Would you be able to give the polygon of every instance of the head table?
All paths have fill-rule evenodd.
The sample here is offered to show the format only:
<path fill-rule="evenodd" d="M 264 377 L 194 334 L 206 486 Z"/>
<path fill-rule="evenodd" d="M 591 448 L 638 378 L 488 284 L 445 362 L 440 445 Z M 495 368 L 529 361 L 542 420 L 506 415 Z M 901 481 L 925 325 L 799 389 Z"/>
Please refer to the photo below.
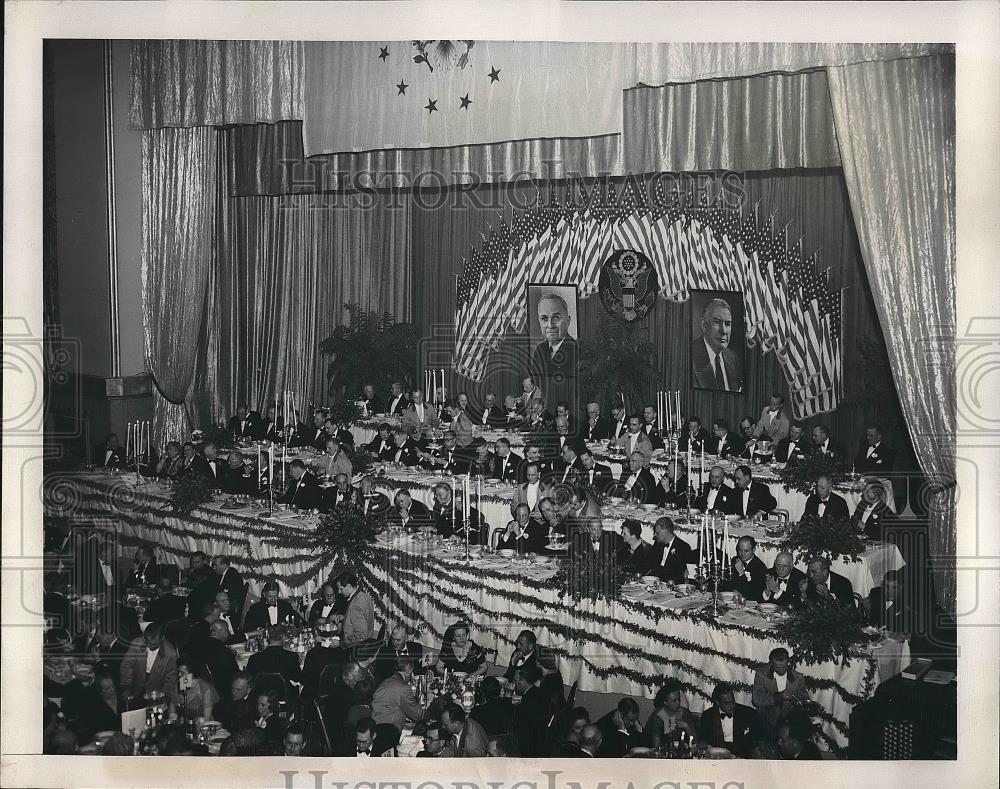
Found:
<path fill-rule="evenodd" d="M 618 599 L 573 600 L 553 582 L 554 566 L 505 560 L 487 553 L 466 563 L 463 546 L 386 533 L 372 547 L 371 555 L 356 568 L 372 594 L 381 621 L 406 621 L 428 646 L 438 647 L 446 627 L 460 618 L 473 623 L 473 638 L 480 646 L 497 650 L 497 663 L 507 663 L 521 628 L 530 627 L 558 658 L 561 673 L 566 683 L 578 682 L 580 690 L 651 697 L 668 677 L 681 681 L 691 710 L 700 711 L 711 705 L 709 695 L 717 681 L 733 682 L 740 702 L 749 703 L 754 670 L 767 661 L 770 650 L 782 644 L 772 633 L 774 623 L 750 610 L 712 610 L 707 598 L 666 590 L 628 590 Z M 103 522 L 115 531 L 122 546 L 156 545 L 158 561 L 184 564 L 194 551 L 227 556 L 258 592 L 262 583 L 277 575 L 286 594 L 311 596 L 328 577 L 335 560 L 315 536 L 316 515 L 291 511 L 269 513 L 259 505 L 241 505 L 222 497 L 180 516 L 169 505 L 169 486 L 156 481 L 136 484 L 136 474 L 114 475 L 102 471 L 46 477 L 46 514 Z M 822 736 L 830 747 L 843 747 L 847 743 L 849 715 L 853 705 L 871 697 L 877 685 L 909 662 L 909 644 L 888 638 L 851 655 L 849 661 L 836 660 L 800 667 L 812 699 L 819 704 Z"/>

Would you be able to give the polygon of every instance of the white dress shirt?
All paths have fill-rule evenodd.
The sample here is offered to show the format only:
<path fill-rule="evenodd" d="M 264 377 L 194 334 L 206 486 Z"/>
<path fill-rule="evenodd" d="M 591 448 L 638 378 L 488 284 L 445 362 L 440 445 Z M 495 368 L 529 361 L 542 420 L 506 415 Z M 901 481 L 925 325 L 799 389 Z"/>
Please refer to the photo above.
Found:
<path fill-rule="evenodd" d="M 148 675 L 151 671 L 154 664 L 159 651 L 159 647 L 154 650 L 149 650 L 147 647 L 146 654 L 146 672 Z"/>
<path fill-rule="evenodd" d="M 825 513 L 827 505 L 827 500 L 821 500 L 818 504 L 817 511 L 818 516 L 822 517 Z"/>
<path fill-rule="evenodd" d="M 783 674 L 774 674 L 774 677 L 776 684 L 777 689 L 779 693 L 784 691 L 786 688 L 787 679 L 787 675 Z"/>
<path fill-rule="evenodd" d="M 270 624 L 273 626 L 278 624 L 278 609 L 277 605 L 273 606 L 268 606 L 267 611 Z"/>
<path fill-rule="evenodd" d="M 530 509 L 535 510 L 538 501 L 539 485 L 540 483 L 528 483 L 526 490 L 526 499 Z"/>
<path fill-rule="evenodd" d="M 729 387 L 724 358 L 722 358 L 722 353 L 716 353 L 710 346 L 706 340 L 703 339 L 708 356 L 710 366 L 714 374 L 716 367 L 716 358 L 718 357 L 719 366 L 722 372 L 723 381 L 721 383 L 724 388 L 728 389 Z"/>
<path fill-rule="evenodd" d="M 734 742 L 734 716 L 723 717 L 720 712 L 721 723 L 723 735 L 723 740 L 728 743 Z"/>
<path fill-rule="evenodd" d="M 710 488 L 710 489 L 707 495 L 707 505 L 706 509 L 709 510 L 713 509 L 717 495 L 721 488 Z"/>

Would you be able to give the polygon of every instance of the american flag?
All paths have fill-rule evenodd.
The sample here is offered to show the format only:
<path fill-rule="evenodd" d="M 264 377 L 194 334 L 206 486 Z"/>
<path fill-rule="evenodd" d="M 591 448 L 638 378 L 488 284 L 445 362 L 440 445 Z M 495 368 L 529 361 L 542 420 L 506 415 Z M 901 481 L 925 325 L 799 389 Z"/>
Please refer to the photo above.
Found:
<path fill-rule="evenodd" d="M 788 384 L 795 416 L 804 418 L 835 409 L 842 393 L 840 328 L 842 293 L 831 290 L 817 269 L 818 251 L 803 257 L 801 238 L 791 247 L 787 242 L 788 224 L 775 235 L 773 213 L 760 223 L 758 203 L 747 217 L 713 204 L 682 208 L 658 179 L 650 202 L 638 181 L 627 180 L 620 194 L 611 182 L 596 181 L 590 187 L 582 180 L 565 184 L 560 199 L 554 186 L 549 187 L 548 202 L 514 214 L 509 224 L 501 215 L 499 225 L 483 235 L 483 243 L 467 258 L 460 278 L 454 367 L 458 373 L 478 382 L 484 378 L 489 354 L 498 349 L 507 330 L 524 331 L 526 317 L 524 292 L 528 282 L 561 282 L 577 285 L 582 299 L 596 294 L 602 265 L 616 249 L 630 248 L 644 253 L 654 265 L 663 298 L 684 302 L 692 289 L 741 291 L 745 296 L 747 340 L 766 352 L 774 352 Z"/>

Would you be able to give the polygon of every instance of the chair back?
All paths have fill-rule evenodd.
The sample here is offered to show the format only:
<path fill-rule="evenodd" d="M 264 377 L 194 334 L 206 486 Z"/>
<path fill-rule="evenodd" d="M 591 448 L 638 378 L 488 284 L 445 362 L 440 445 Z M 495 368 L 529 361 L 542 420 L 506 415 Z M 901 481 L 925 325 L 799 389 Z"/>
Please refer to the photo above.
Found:
<path fill-rule="evenodd" d="M 175 587 L 179 585 L 180 573 L 178 565 L 171 563 L 163 563 L 157 565 L 157 579 L 169 577 Z"/>

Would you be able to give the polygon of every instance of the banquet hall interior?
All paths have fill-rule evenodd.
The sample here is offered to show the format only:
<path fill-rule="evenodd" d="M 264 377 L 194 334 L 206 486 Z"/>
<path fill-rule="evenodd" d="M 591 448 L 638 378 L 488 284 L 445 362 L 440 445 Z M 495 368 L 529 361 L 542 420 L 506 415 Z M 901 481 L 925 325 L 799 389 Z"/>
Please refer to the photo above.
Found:
<path fill-rule="evenodd" d="M 46 39 L 43 52 L 45 407 L 44 751 L 49 754 L 817 759 L 956 759 L 955 407 L 955 52 L 950 44 L 725 44 L 468 41 L 271 41 Z"/>

